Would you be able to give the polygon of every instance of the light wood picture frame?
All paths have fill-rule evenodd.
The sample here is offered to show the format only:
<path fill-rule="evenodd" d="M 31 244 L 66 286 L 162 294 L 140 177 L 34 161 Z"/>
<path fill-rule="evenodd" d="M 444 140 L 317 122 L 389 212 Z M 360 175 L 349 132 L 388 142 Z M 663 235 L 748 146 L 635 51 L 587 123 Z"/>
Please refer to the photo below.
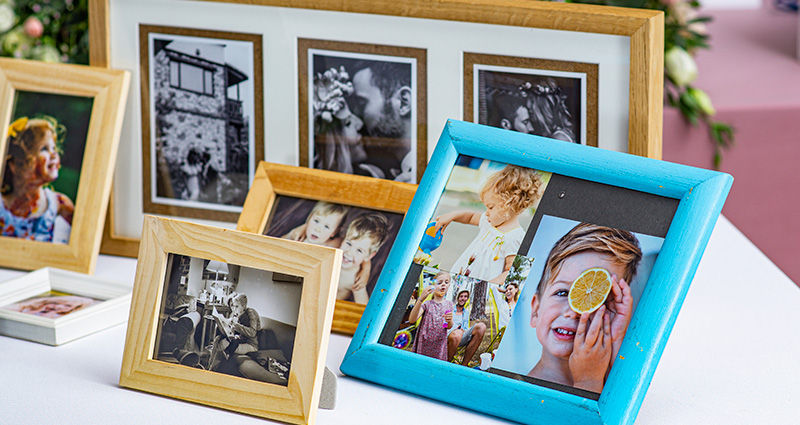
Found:
<path fill-rule="evenodd" d="M 72 203 L 74 207 L 70 225 L 58 225 L 61 217 L 68 221 L 69 211 L 58 207 L 58 215 L 50 227 L 48 240 L 59 240 L 66 243 L 44 242 L 32 233 L 32 240 L 11 236 L 0 237 L 0 246 L 5 253 L 0 260 L 0 266 L 29 270 L 50 266 L 83 273 L 93 273 L 101 242 L 103 221 L 107 210 L 130 76 L 128 72 L 97 67 L 45 63 L 12 59 L 0 59 L 0 125 L 9 130 L 10 121 L 15 120 L 15 133 L 25 131 L 35 125 L 42 126 L 42 117 L 52 130 L 55 151 L 59 151 L 56 171 L 48 180 L 52 186 L 43 188 L 49 206 L 56 199 L 59 205 Z M 11 158 L 9 149 L 13 147 L 16 153 L 19 140 L 11 141 L 5 132 L 0 144 L 0 152 Z M 64 175 L 72 181 L 66 191 L 57 186 Z M 8 160 L 0 164 L 2 174 L 13 172 Z M 72 164 L 65 170 L 65 158 L 72 158 Z M 70 124 L 77 138 L 70 139 Z M 55 194 L 56 198 L 49 198 L 50 194 Z"/>
<path fill-rule="evenodd" d="M 0 334 L 50 345 L 57 346 L 122 323 L 127 320 L 131 297 L 131 285 L 104 280 L 78 273 L 47 267 L 29 273 L 18 278 L 3 282 L 0 286 Z M 23 306 L 27 307 L 10 309 L 9 306 Z"/>
<path fill-rule="evenodd" d="M 399 230 L 399 222 L 405 214 L 416 190 L 416 185 L 320 170 L 262 162 L 257 169 L 256 178 L 245 202 L 244 208 L 237 225 L 237 230 L 262 234 L 266 232 L 277 210 L 277 201 L 281 198 L 288 200 L 299 199 L 313 203 L 320 201 L 348 208 L 353 212 L 357 210 L 361 213 L 385 213 L 392 227 L 373 260 L 382 259 L 379 263 L 371 263 L 374 267 L 370 274 L 373 278 L 369 287 L 370 293 L 385 261 L 385 257 L 396 237 Z M 337 298 L 334 315 L 332 331 L 353 335 L 366 305 Z M 302 224 L 310 214 L 307 208 L 301 216 L 294 214 L 299 221 L 294 224 Z M 348 216 L 340 222 L 340 236 L 344 238 Z"/>
<path fill-rule="evenodd" d="M 452 120 L 446 127 L 400 231 L 407 237 L 396 242 L 383 273 L 340 367 L 345 374 L 415 394 L 438 393 L 437 400 L 522 423 L 593 424 L 633 424 L 693 277 L 733 181 L 731 175 L 569 143 L 554 143 L 550 139 Z M 617 329 L 625 329 L 599 360 L 590 361 L 602 391 L 575 386 L 569 369 L 556 371 L 552 364 L 570 362 L 581 332 L 577 317 L 566 301 L 572 279 L 556 280 L 567 267 L 566 261 L 549 263 L 553 255 L 596 255 L 602 248 L 587 252 L 588 238 L 568 245 L 550 243 L 548 254 L 533 261 L 554 265 L 560 270 L 544 280 L 546 293 L 563 299 L 563 304 L 549 303 L 556 308 L 542 308 L 544 295 L 536 290 L 541 275 L 531 273 L 511 319 L 510 331 L 525 298 L 530 306 L 517 323 L 526 328 L 528 337 L 551 345 L 549 375 L 534 373 L 541 361 L 527 374 L 502 373 L 508 369 L 480 371 L 396 347 L 393 340 L 398 330 L 398 316 L 405 311 L 416 280 L 414 275 L 420 268 L 415 259 L 441 195 L 464 156 L 553 174 L 532 223 L 520 246 L 520 252 L 531 256 L 536 245 L 538 230 L 551 231 L 543 218 L 546 214 L 592 226 L 626 234 L 639 233 L 664 238 L 635 309 L 631 306 L 629 320 Z M 478 404 L 462 396 L 465 381 L 474 394 L 493 393 L 493 399 Z M 508 333 L 500 344 L 495 361 L 499 359 L 508 340 Z M 547 318 L 555 325 L 535 327 Z M 574 338 L 551 336 L 573 332 Z M 526 291 L 537 295 L 523 298 Z M 529 180 L 518 180 L 520 188 Z M 436 329 L 444 325 L 434 319 Z"/>
<path fill-rule="evenodd" d="M 265 48 L 265 92 L 274 93 L 276 101 L 265 98 L 265 160 L 288 164 L 299 164 L 297 111 L 299 107 L 297 40 L 301 38 L 419 48 L 427 50 L 427 124 L 443 123 L 449 118 L 463 116 L 462 52 L 469 52 L 559 60 L 606 63 L 613 65 L 600 74 L 600 93 L 618 96 L 610 103 L 621 107 L 613 118 L 598 116 L 599 125 L 613 129 L 614 134 L 606 137 L 600 128 L 599 145 L 612 144 L 614 149 L 660 159 L 663 83 L 663 14 L 658 11 L 545 2 L 499 3 L 488 1 L 449 0 L 433 4 L 423 0 L 381 4 L 360 0 L 344 3 L 336 1 L 236 0 L 188 2 L 176 0 L 94 0 L 97 19 L 91 17 L 95 64 L 133 70 L 133 84 L 138 85 L 135 49 L 130 46 L 134 39 L 132 21 L 141 20 L 153 25 L 167 25 L 264 34 Z M 140 186 L 136 169 L 119 170 L 102 249 L 104 253 L 132 256 L 136 255 L 141 213 L 135 201 Z M 141 143 L 137 128 L 122 131 L 130 140 L 123 139 L 121 148 L 127 158 L 136 158 L 137 152 L 128 148 Z M 584 51 L 567 57 L 561 41 L 584 47 Z M 138 100 L 132 96 L 128 122 L 137 123 Z M 436 131 L 427 131 L 427 149 L 430 156 L 436 141 Z M 213 18 L 222 14 L 237 17 L 228 22 Z M 613 75 L 610 89 L 602 86 L 609 75 Z M 445 46 L 445 40 L 458 41 L 457 45 Z M 163 13 L 148 13 L 156 7 Z"/>
<path fill-rule="evenodd" d="M 289 423 L 314 424 L 319 401 L 337 282 L 341 260 L 341 252 L 323 247 L 309 247 L 304 244 L 232 230 L 212 227 L 182 221 L 146 216 L 144 227 L 120 378 L 121 386 Z M 168 262 L 175 255 L 252 269 L 258 272 L 281 273 L 302 278 L 302 286 L 297 314 L 292 357 L 287 380 L 282 384 L 263 382 L 155 359 L 162 307 L 167 300 Z M 260 280 L 254 284 L 262 285 Z"/>

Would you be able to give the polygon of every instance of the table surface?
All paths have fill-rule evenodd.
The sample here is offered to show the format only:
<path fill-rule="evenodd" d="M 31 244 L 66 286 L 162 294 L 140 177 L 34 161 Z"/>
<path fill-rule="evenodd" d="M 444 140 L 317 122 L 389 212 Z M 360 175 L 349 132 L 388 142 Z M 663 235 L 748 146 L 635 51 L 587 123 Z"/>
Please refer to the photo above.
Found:
<path fill-rule="evenodd" d="M 720 217 L 638 415 L 637 424 L 795 424 L 800 416 L 800 397 L 796 388 L 800 380 L 800 307 L 800 290 L 726 219 Z M 0 376 L 4 384 L 0 390 L 0 420 L 3 424 L 84 423 L 256 424 L 273 423 L 261 419 L 123 388 L 118 385 L 126 327 L 122 324 L 57 347 L 53 347 L 0 336 Z M 463 423 L 504 424 L 508 422 L 344 376 L 338 369 L 350 341 L 349 337 L 336 334 L 331 336 L 326 365 L 338 375 L 337 407 L 333 410 L 319 410 L 317 424 L 406 424 L 417 411 L 425 415 L 425 423 Z M 133 282 L 136 260 L 101 255 L 95 275 L 112 280 Z M 0 269 L 0 282 L 18 276 L 23 272 Z M 465 389 L 465 396 L 478 400 L 492 395 L 470 394 Z"/>

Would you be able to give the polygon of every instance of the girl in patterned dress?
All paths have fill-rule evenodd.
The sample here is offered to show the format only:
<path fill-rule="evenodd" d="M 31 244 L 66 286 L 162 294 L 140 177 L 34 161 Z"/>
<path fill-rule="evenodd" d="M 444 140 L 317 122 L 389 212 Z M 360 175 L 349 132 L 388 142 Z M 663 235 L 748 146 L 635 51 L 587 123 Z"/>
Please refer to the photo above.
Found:
<path fill-rule="evenodd" d="M 452 302 L 444 298 L 450 283 L 450 273 L 442 271 L 435 275 L 436 284 L 423 290 L 416 302 L 409 316 L 409 321 L 413 323 L 422 315 L 422 320 L 418 326 L 413 351 L 417 353 L 442 360 L 447 361 L 447 330 L 453 327 L 453 314 L 454 306 Z M 424 301 L 432 292 L 434 294 L 432 299 Z"/>
<path fill-rule="evenodd" d="M 9 127 L 7 149 L 0 193 L 0 231 L 2 235 L 45 242 L 68 243 L 74 209 L 74 204 L 67 196 L 54 190 L 47 186 L 58 178 L 61 165 L 56 125 L 48 120 L 20 118 Z"/>

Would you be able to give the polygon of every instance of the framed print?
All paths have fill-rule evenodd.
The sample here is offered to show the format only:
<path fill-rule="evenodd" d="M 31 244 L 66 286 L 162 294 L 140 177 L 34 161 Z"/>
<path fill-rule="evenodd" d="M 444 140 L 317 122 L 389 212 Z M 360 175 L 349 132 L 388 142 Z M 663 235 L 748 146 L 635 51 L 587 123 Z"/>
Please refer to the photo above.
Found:
<path fill-rule="evenodd" d="M 1 266 L 25 269 L 52 266 L 85 273 L 93 272 L 99 248 L 102 226 L 109 195 L 129 77 L 125 71 L 114 71 L 93 67 L 67 66 L 7 59 L 0 61 L 1 116 L 7 130 L 0 144 L 5 159 L 0 167 L 2 178 L 0 213 L 0 244 L 6 253 L 0 261 Z"/>
<path fill-rule="evenodd" d="M 436 391 L 438 400 L 522 423 L 633 423 L 711 232 L 732 183 L 730 175 L 623 154 L 465 122 L 448 121 L 404 222 L 390 256 L 340 368 L 345 374 L 417 394 Z M 461 394 L 464 380 L 475 393 L 492 392 L 495 400 L 476 404 Z M 479 201 L 462 202 L 477 184 Z M 477 228 L 472 234 L 462 234 L 468 227 Z M 533 205 L 534 211 L 529 221 L 526 215 Z"/>
<path fill-rule="evenodd" d="M 355 330 L 365 306 L 374 289 L 389 252 L 397 237 L 403 217 L 416 190 L 415 185 L 354 175 L 262 162 L 257 171 L 255 179 L 236 229 L 305 243 L 342 249 L 343 255 L 332 328 L 334 331 L 352 334 Z"/>
<path fill-rule="evenodd" d="M 127 318 L 131 296 L 131 287 L 123 284 L 101 280 L 84 274 L 49 268 L 43 268 L 6 282 L 0 285 L 0 334 L 50 345 L 60 345 L 124 322 Z"/>
<path fill-rule="evenodd" d="M 143 212 L 230 221 L 237 219 L 253 177 L 256 163 L 263 157 L 262 64 L 260 35 L 143 25 L 139 27 L 141 67 L 148 72 L 141 75 L 143 155 Z"/>
<path fill-rule="evenodd" d="M 427 163 L 426 110 L 426 51 L 422 49 L 317 40 L 298 39 L 300 121 L 300 165 L 308 167 L 411 183 L 417 183 Z"/>
<path fill-rule="evenodd" d="M 340 251 L 237 231 L 148 216 L 145 222 L 120 380 L 122 386 L 290 423 L 314 424 L 318 405 L 341 257 Z"/>
<path fill-rule="evenodd" d="M 467 121 L 570 142 L 598 146 L 598 64 L 464 53 L 464 76 L 465 98 L 464 119 Z"/>
<path fill-rule="evenodd" d="M 376 6 L 372 1 L 209 0 L 188 2 L 184 0 L 93 0 L 92 26 L 94 64 L 130 70 L 134 87 L 141 92 L 143 70 L 141 64 L 140 25 L 259 35 L 262 43 L 263 119 L 263 160 L 289 165 L 314 164 L 315 157 L 322 168 L 341 169 L 361 174 L 406 179 L 413 176 L 418 182 L 437 141 L 438 131 L 428 131 L 429 123 L 441 123 L 452 117 L 464 117 L 470 99 L 465 98 L 464 54 L 540 60 L 536 68 L 525 63 L 498 65 L 513 68 L 512 73 L 524 74 L 532 69 L 551 72 L 542 63 L 576 63 L 597 65 L 597 147 L 657 158 L 661 155 L 663 14 L 657 11 L 545 2 L 528 2 L 498 5 L 489 1 L 450 0 L 433 5 L 423 0 Z M 143 188 L 153 186 L 152 171 L 144 171 L 142 96 L 130 96 L 120 147 L 120 161 L 102 248 L 102 252 L 135 257 L 145 208 Z M 372 100 L 388 99 L 382 111 L 365 115 L 366 98 L 356 103 L 356 81 L 370 88 L 378 88 L 366 75 L 379 67 L 405 69 L 387 80 L 394 85 Z M 573 133 L 587 129 L 587 143 L 592 144 L 592 90 L 587 78 L 587 122 L 574 123 Z M 315 75 L 321 72 L 317 93 L 326 98 L 315 125 L 313 103 Z M 181 194 L 190 174 L 181 172 L 173 179 Z M 338 76 L 325 77 L 325 63 L 329 58 Z M 232 224 L 213 218 L 204 222 L 230 228 Z M 347 129 L 333 111 L 349 118 Z M 144 183 L 145 175 L 152 176 L 149 186 Z M 406 85 L 407 75 L 417 81 Z M 532 90 L 540 83 L 531 80 Z M 383 117 L 379 126 L 373 118 Z M 372 149 L 385 144 L 389 149 Z M 407 154 L 415 150 L 416 160 Z"/>

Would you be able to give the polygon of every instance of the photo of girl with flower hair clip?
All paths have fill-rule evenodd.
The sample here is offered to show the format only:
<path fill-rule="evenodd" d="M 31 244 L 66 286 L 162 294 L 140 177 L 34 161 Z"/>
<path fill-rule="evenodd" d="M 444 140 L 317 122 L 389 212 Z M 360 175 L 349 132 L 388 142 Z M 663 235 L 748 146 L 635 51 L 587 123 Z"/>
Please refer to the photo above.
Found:
<path fill-rule="evenodd" d="M 62 175 L 62 160 L 66 157 L 64 150 L 67 129 L 63 122 L 75 123 L 77 130 L 73 137 L 81 141 L 70 143 L 70 147 L 80 148 L 70 156 L 70 162 L 80 164 L 83 154 L 81 143 L 85 144 L 85 137 L 89 119 L 85 105 L 91 110 L 91 98 L 22 92 L 17 94 L 14 114 L 16 118 L 7 129 L 5 154 L 2 169 L 2 182 L 0 192 L 0 235 L 43 242 L 68 244 L 70 236 L 80 171 L 70 166 L 61 182 L 57 182 Z M 58 117 L 33 112 L 37 110 L 68 111 L 59 113 Z"/>

